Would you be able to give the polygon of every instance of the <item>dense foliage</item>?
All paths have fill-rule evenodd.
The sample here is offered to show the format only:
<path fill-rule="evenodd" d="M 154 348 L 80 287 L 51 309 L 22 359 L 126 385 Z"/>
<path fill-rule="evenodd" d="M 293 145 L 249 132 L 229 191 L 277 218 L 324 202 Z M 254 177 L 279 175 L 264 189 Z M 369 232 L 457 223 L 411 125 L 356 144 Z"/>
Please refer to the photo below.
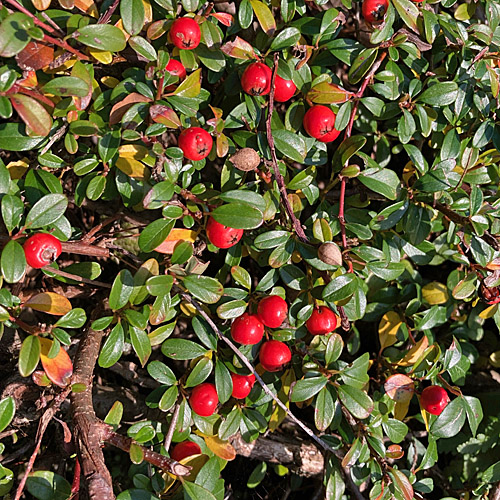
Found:
<path fill-rule="evenodd" d="M 0 183 L 1 210 L 0 369 L 0 495 L 42 499 L 84 497 L 94 488 L 88 453 L 102 454 L 100 444 L 106 444 L 97 499 L 113 498 L 104 488 L 107 480 L 120 500 L 171 498 L 224 500 L 228 485 L 243 499 L 256 487 L 260 498 L 312 494 L 318 484 L 284 467 L 231 468 L 227 461 L 240 460 L 231 441 L 237 434 L 250 443 L 268 432 L 311 440 L 325 455 L 321 495 L 329 499 L 500 498 L 499 406 L 500 242 L 500 130 L 496 122 L 499 90 L 500 5 L 495 1 L 396 0 L 365 6 L 351 0 L 247 0 L 211 3 L 167 0 L 4 0 L 0 13 Z M 161 461 L 175 443 L 194 442 L 175 453 L 191 471 L 172 460 Z M 264 311 L 261 300 L 271 294 L 285 299 Z"/>

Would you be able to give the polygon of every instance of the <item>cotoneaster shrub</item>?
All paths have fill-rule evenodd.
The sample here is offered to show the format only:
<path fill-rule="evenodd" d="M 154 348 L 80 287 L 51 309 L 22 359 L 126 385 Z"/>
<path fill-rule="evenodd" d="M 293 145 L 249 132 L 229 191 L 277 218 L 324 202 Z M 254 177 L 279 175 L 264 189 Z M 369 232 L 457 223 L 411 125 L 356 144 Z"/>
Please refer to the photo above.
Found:
<path fill-rule="evenodd" d="M 500 497 L 499 406 L 500 201 L 499 196 L 500 130 L 498 126 L 500 7 L 494 0 L 364 1 L 247 0 L 212 3 L 164 0 L 5 0 L 0 9 L 0 185 L 1 241 L 0 338 L 0 494 L 6 498 L 92 498 L 224 500 L 233 491 L 235 498 L 369 498 L 373 500 L 425 498 L 483 499 Z M 280 464 L 271 469 L 237 456 L 235 436 L 251 443 L 264 435 L 314 444 L 325 457 L 320 483 Z M 30 240 L 53 245 L 35 261 Z"/>

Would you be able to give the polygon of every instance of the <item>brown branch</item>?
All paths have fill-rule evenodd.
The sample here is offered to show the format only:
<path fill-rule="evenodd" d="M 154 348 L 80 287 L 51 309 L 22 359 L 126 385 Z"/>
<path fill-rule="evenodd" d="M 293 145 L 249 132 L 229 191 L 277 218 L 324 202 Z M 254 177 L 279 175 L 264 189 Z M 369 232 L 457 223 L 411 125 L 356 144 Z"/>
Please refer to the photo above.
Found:
<path fill-rule="evenodd" d="M 233 352 L 251 372 L 259 383 L 266 394 L 274 400 L 281 409 L 285 412 L 289 419 L 299 426 L 303 431 L 324 449 L 334 454 L 337 458 L 342 459 L 344 455 L 338 450 L 333 449 L 330 445 L 317 436 L 314 432 L 293 414 L 290 410 L 268 387 L 247 358 L 241 352 L 233 343 L 229 338 L 223 335 L 217 326 L 196 300 L 177 287 L 177 292 L 188 302 L 195 307 L 198 312 L 208 323 L 219 339 L 226 343 Z"/>
<path fill-rule="evenodd" d="M 96 416 L 93 408 L 92 395 L 92 379 L 95 364 L 97 360 L 104 332 L 88 329 L 81 340 L 74 362 L 74 373 L 72 382 L 85 385 L 85 391 L 72 393 L 72 417 L 74 425 L 74 441 L 84 480 L 82 486 L 87 489 L 90 500 L 111 500 L 115 498 L 113 491 L 112 478 L 106 466 L 101 446 L 105 427 Z"/>
<path fill-rule="evenodd" d="M 169 426 L 169 428 L 164 440 L 164 447 L 168 452 L 170 447 L 172 440 L 177 424 L 180 411 L 180 404 L 176 402 L 175 406 Z"/>
<path fill-rule="evenodd" d="M 268 115 L 266 122 L 266 131 L 267 139 L 270 149 L 274 175 L 278 184 L 281 199 L 287 213 L 292 222 L 295 231 L 300 240 L 306 243 L 309 241 L 304 231 L 300 222 L 295 215 L 289 201 L 283 177 L 279 171 L 274 140 L 272 133 L 271 124 L 274 104 L 275 82 L 279 57 L 279 53 L 276 51 L 274 58 L 274 63 L 272 72 L 271 87 L 269 99 Z"/>
<path fill-rule="evenodd" d="M 109 249 L 101 247 L 95 245 L 91 245 L 78 241 L 68 241 L 64 242 L 61 242 L 62 251 L 68 253 L 104 258 L 109 258 L 110 254 Z"/>
<path fill-rule="evenodd" d="M 34 465 L 37 456 L 40 449 L 43 437 L 48 425 L 61 405 L 66 399 L 71 391 L 71 386 L 65 388 L 57 395 L 49 408 L 44 413 L 39 422 L 36 439 L 36 443 L 35 448 L 28 462 L 22 478 L 19 484 L 15 495 L 14 500 L 20 500 L 28 477 Z"/>
<path fill-rule="evenodd" d="M 493 487 L 489 496 L 490 500 L 500 500 L 500 482 L 497 482 Z"/>
<path fill-rule="evenodd" d="M 114 0 L 113 4 L 107 9 L 105 13 L 101 15 L 97 22 L 97 24 L 104 24 L 108 23 L 119 4 L 119 0 Z"/>
<path fill-rule="evenodd" d="M 141 446 L 144 460 L 164 471 L 167 471 L 178 476 L 184 476 L 189 474 L 191 470 L 191 467 L 183 465 L 171 458 L 165 456 Z M 104 441 L 126 452 L 130 452 L 131 445 L 135 443 L 132 439 L 115 432 L 107 425 L 103 437 Z"/>

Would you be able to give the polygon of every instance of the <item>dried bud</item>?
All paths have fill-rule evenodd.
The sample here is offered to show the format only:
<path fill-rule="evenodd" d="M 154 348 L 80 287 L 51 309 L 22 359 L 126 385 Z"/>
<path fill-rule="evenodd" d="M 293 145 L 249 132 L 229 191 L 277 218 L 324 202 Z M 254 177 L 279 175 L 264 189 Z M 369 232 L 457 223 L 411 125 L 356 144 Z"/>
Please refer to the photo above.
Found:
<path fill-rule="evenodd" d="M 319 247 L 318 252 L 318 258 L 323 262 L 329 265 L 338 266 L 342 265 L 342 254 L 340 249 L 336 243 L 330 242 L 325 242 Z"/>
<path fill-rule="evenodd" d="M 243 148 L 235 153 L 230 159 L 236 169 L 243 171 L 251 171 L 256 169 L 259 165 L 261 161 L 259 155 L 254 149 L 250 148 Z"/>

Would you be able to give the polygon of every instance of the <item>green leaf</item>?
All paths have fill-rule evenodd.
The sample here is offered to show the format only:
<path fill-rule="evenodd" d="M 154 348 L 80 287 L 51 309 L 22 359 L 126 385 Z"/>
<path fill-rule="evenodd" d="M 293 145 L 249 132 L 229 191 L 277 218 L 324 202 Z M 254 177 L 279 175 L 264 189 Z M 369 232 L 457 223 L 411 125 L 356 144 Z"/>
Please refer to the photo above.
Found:
<path fill-rule="evenodd" d="M 395 200 L 397 197 L 397 191 L 400 184 L 400 180 L 397 174 L 393 171 L 389 169 L 383 169 L 371 168 L 364 171 L 357 177 L 360 181 L 363 184 L 374 192 L 381 194 L 390 200 Z"/>
<path fill-rule="evenodd" d="M 246 204 L 236 203 L 230 203 L 219 206 L 212 212 L 212 217 L 218 222 L 228 227 L 239 229 L 253 229 L 259 227 L 263 221 L 263 215 L 261 211 L 254 207 Z"/>
<path fill-rule="evenodd" d="M 165 241 L 175 224 L 175 220 L 159 219 L 149 224 L 141 233 L 138 241 L 140 249 L 144 252 L 151 252 L 162 243 Z"/>
<path fill-rule="evenodd" d="M 131 35 L 136 35 L 142 30 L 145 20 L 145 9 L 142 0 L 120 0 L 120 15 L 122 19 L 125 30 Z"/>
<path fill-rule="evenodd" d="M 166 385 L 172 385 L 176 384 L 177 380 L 176 376 L 170 368 L 166 365 L 160 361 L 156 360 L 148 364 L 147 369 L 148 372 L 151 377 L 160 383 Z"/>
<path fill-rule="evenodd" d="M 299 380 L 296 383 L 293 387 L 291 395 L 291 402 L 297 402 L 304 401 L 312 397 L 320 391 L 327 384 L 328 380 L 325 376 L 321 375 L 322 376 L 308 378 Z"/>
<path fill-rule="evenodd" d="M 389 438 L 393 443 L 398 443 L 402 442 L 408 433 L 408 426 L 404 423 L 396 419 L 390 418 L 385 422 L 383 422 L 383 428 L 385 432 Z"/>
<path fill-rule="evenodd" d="M 275 51 L 294 46 L 299 40 L 301 35 L 300 31 L 296 28 L 292 27 L 288 27 L 279 32 L 279 33 L 276 37 L 272 42 L 270 48 L 271 51 Z"/>
<path fill-rule="evenodd" d="M 124 307 L 128 302 L 128 300 L 132 293 L 134 285 L 133 277 L 128 269 L 124 269 L 117 275 L 113 283 L 109 297 L 109 307 L 115 311 Z"/>
<path fill-rule="evenodd" d="M 108 336 L 99 354 L 98 363 L 102 368 L 108 368 L 115 364 L 120 358 L 124 349 L 124 331 L 121 323 L 117 323 Z"/>
<path fill-rule="evenodd" d="M 148 336 L 145 331 L 138 328 L 131 326 L 133 327 L 129 327 L 129 332 L 132 346 L 139 359 L 143 368 L 151 354 L 151 345 L 150 340 Z"/>
<path fill-rule="evenodd" d="M 452 158 L 439 163 L 417 180 L 414 185 L 414 189 L 424 192 L 434 192 L 448 190 L 457 186 L 460 180 L 460 174 L 454 170 L 456 163 Z"/>
<path fill-rule="evenodd" d="M 364 387 L 369 380 L 368 372 L 370 359 L 369 358 L 369 354 L 365 353 L 354 361 L 340 372 L 340 375 L 343 381 L 346 385 L 360 389 Z"/>
<path fill-rule="evenodd" d="M 18 283 L 24 276 L 26 268 L 26 263 L 25 254 L 22 246 L 16 240 L 10 240 L 5 246 L 2 251 L 0 259 L 0 265 L 3 277 L 7 283 Z"/>
<path fill-rule="evenodd" d="M 450 402 L 443 411 L 437 418 L 431 426 L 430 431 L 435 438 L 447 438 L 452 437 L 459 433 L 465 422 L 467 412 L 466 409 L 467 404 L 462 397 L 458 397 Z"/>
<path fill-rule="evenodd" d="M 32 496 L 39 500 L 68 500 L 71 495 L 71 486 L 69 482 L 61 476 L 50 471 L 40 470 L 32 473 L 28 476 L 26 484 L 27 489 Z"/>
<path fill-rule="evenodd" d="M 207 349 L 192 341 L 184 339 L 167 339 L 162 345 L 161 350 L 164 355 L 170 358 L 180 360 L 187 360 L 196 358 L 204 355 L 207 351 Z"/>
<path fill-rule="evenodd" d="M 31 38 L 27 32 L 27 30 L 33 27 L 33 22 L 27 15 L 20 12 L 16 12 L 4 18 L 0 25 L 0 57 L 11 58 L 23 50 L 29 42 Z"/>
<path fill-rule="evenodd" d="M 37 201 L 28 213 L 26 219 L 25 226 L 33 229 L 47 226 L 58 220 L 64 213 L 68 205 L 68 201 L 65 195 L 61 194 L 47 194 Z"/>
<path fill-rule="evenodd" d="M 25 125 L 20 123 L 12 123 L 0 123 L 0 149 L 7 151 L 29 151 L 37 149 L 45 143 L 45 137 L 31 137 L 26 134 Z"/>
<path fill-rule="evenodd" d="M 206 380 L 210 375 L 212 371 L 213 367 L 212 360 L 206 357 L 202 357 L 198 362 L 192 370 L 186 380 L 184 387 L 194 387 L 200 384 Z"/>
<path fill-rule="evenodd" d="M 81 78 L 70 76 L 61 77 L 55 78 L 51 80 L 43 86 L 44 93 L 51 94 L 58 96 L 67 96 L 86 97 L 89 92 L 89 84 Z"/>
<path fill-rule="evenodd" d="M 316 428 L 320 431 L 325 431 L 328 427 L 332 421 L 335 413 L 335 405 L 334 400 L 331 393 L 326 386 L 319 391 L 316 400 L 315 405 L 314 415 Z"/>
<path fill-rule="evenodd" d="M 133 36 L 129 38 L 128 42 L 131 48 L 139 54 L 149 61 L 154 61 L 158 58 L 157 53 L 153 45 L 148 42 L 145 38 L 138 36 Z M 142 0 L 139 0 L 141 3 L 142 5 Z"/>
<path fill-rule="evenodd" d="M 247 488 L 252 489 L 257 487 L 261 483 L 265 476 L 267 471 L 267 463 L 263 461 L 257 465 L 253 470 L 248 479 L 247 484 Z"/>
<path fill-rule="evenodd" d="M 30 375 L 36 368 L 38 364 L 40 357 L 41 347 L 40 342 L 38 336 L 30 335 L 25 338 L 21 346 L 19 354 L 19 371 L 22 377 L 26 377 Z"/>
<path fill-rule="evenodd" d="M 273 35 L 276 29 L 276 22 L 274 16 L 272 12 L 266 4 L 259 0 L 250 0 L 250 3 L 253 9 L 261 27 L 265 34 L 269 36 Z"/>
<path fill-rule="evenodd" d="M 478 428 L 483 418 L 483 412 L 480 400 L 477 398 L 470 396 L 464 396 L 464 403 L 468 421 L 472 433 L 475 437 Z"/>
<path fill-rule="evenodd" d="M 102 50 L 114 52 L 122 51 L 126 45 L 126 40 L 123 31 L 115 26 L 108 24 L 95 24 L 85 26 L 79 29 L 77 33 L 76 38 L 79 42 L 90 47 Z"/>
<path fill-rule="evenodd" d="M 215 496 L 211 492 L 199 485 L 195 483 L 187 481 L 183 481 L 184 493 L 184 500 L 217 500 Z"/>
<path fill-rule="evenodd" d="M 9 396 L 0 401 L 0 432 L 7 428 L 14 416 L 16 409 L 15 401 L 13 397 Z"/>
<path fill-rule="evenodd" d="M 224 293 L 224 289 L 220 282 L 214 278 L 198 275 L 192 275 L 184 278 L 183 283 L 187 289 L 194 297 L 202 302 L 209 304 L 213 304 L 217 303 Z"/>
<path fill-rule="evenodd" d="M 420 12 L 417 6 L 410 0 L 395 0 L 391 3 L 395 6 L 398 13 L 403 20 L 406 25 L 414 31 L 418 33 L 417 21 Z"/>
<path fill-rule="evenodd" d="M 305 141 L 297 134 L 287 130 L 280 129 L 272 131 L 276 149 L 285 156 L 302 164 L 306 156 L 307 152 Z"/>
<path fill-rule="evenodd" d="M 442 107 L 451 104 L 456 100 L 458 92 L 458 85 L 454 82 L 441 82 L 435 84 L 427 89 L 418 97 L 418 101 L 429 105 Z M 410 0 L 404 0 L 410 2 Z"/>
<path fill-rule="evenodd" d="M 343 141 L 339 147 L 335 152 L 332 161 L 332 166 L 336 172 L 343 168 L 347 163 L 350 158 L 366 144 L 366 137 L 360 135 L 356 135 L 350 137 Z"/>
<path fill-rule="evenodd" d="M 229 400 L 232 394 L 233 387 L 232 380 L 230 373 L 227 367 L 219 360 L 217 360 L 215 368 L 215 381 L 216 389 L 218 396 L 219 400 L 222 404 Z"/>
<path fill-rule="evenodd" d="M 81 308 L 75 308 L 70 311 L 62 317 L 56 322 L 54 326 L 57 326 L 61 328 L 78 328 L 82 327 L 85 323 L 87 318 L 85 311 Z"/>
<path fill-rule="evenodd" d="M 217 315 L 222 319 L 230 319 L 238 317 L 242 315 L 245 311 L 247 307 L 247 303 L 243 300 L 233 300 L 220 305 L 217 309 Z"/>
<path fill-rule="evenodd" d="M 363 77 L 370 69 L 375 61 L 377 57 L 378 52 L 378 48 L 368 48 L 363 50 L 356 58 L 352 64 L 349 70 L 348 79 L 351 84 L 355 84 L 359 82 Z"/>
<path fill-rule="evenodd" d="M 240 425 L 241 419 L 241 412 L 239 408 L 234 408 L 229 414 L 225 420 L 220 424 L 218 434 L 220 439 L 224 440 L 228 440 L 232 436 L 237 433 Z M 220 394 L 219 399 L 220 401 Z"/>
<path fill-rule="evenodd" d="M 222 200 L 228 203 L 237 203 L 242 204 L 249 205 L 257 209 L 264 214 L 267 204 L 263 196 L 258 193 L 244 189 L 237 189 L 224 192 L 218 197 Z"/>
<path fill-rule="evenodd" d="M 329 302 L 335 302 L 343 300 L 352 295 L 359 284 L 356 275 L 352 273 L 347 273 L 333 279 L 324 289 L 322 295 L 323 299 Z"/>
<path fill-rule="evenodd" d="M 356 418 L 363 419 L 367 418 L 373 410 L 373 401 L 365 392 L 357 388 L 344 385 L 338 387 L 339 398 L 350 413 Z"/>

